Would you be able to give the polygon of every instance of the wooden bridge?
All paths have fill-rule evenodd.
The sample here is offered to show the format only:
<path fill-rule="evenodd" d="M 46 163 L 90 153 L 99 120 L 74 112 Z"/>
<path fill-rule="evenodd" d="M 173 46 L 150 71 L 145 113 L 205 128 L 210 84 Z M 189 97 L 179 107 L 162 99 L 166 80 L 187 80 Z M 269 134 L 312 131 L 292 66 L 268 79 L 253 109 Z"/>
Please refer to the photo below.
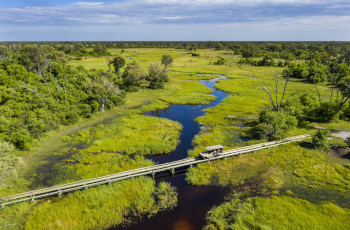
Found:
<path fill-rule="evenodd" d="M 203 159 L 196 157 L 187 158 L 180 160 L 161 164 L 157 164 L 152 166 L 130 170 L 105 176 L 98 177 L 61 185 L 40 189 L 0 198 L 0 208 L 4 208 L 5 206 L 21 202 L 29 201 L 34 202 L 34 200 L 52 196 L 57 196 L 61 197 L 64 193 L 72 192 L 78 190 L 85 190 L 91 187 L 106 184 L 110 184 L 114 182 L 141 176 L 150 176 L 154 177 L 156 174 L 169 171 L 170 173 L 175 174 L 176 169 L 181 169 L 191 167 L 196 164 L 221 159 L 226 159 L 226 158 L 260 150 L 275 147 L 281 145 L 304 140 L 305 139 L 310 138 L 310 135 L 299 135 L 282 140 L 269 142 L 242 147 L 229 150 L 223 151 L 222 155 L 207 159 Z"/>

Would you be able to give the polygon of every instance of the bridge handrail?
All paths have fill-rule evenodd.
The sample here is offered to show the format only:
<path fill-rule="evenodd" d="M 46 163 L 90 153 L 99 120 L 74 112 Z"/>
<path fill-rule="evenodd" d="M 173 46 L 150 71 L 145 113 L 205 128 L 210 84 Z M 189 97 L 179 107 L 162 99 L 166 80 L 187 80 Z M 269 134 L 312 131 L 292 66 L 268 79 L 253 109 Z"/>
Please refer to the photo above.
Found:
<path fill-rule="evenodd" d="M 77 190 L 84 188 L 92 187 L 97 185 L 104 184 L 129 178 L 134 177 L 145 175 L 149 175 L 153 174 L 167 170 L 175 169 L 187 166 L 204 162 L 209 161 L 220 159 L 232 156 L 241 155 L 241 154 L 273 147 L 301 140 L 311 137 L 307 134 L 292 137 L 277 141 L 274 141 L 247 146 L 224 151 L 221 155 L 208 159 L 200 159 L 193 157 L 165 163 L 161 164 L 157 164 L 150 166 L 125 171 L 113 174 L 103 176 L 60 185 L 26 192 L 12 195 L 0 198 L 0 201 L 4 202 L 7 201 L 6 205 L 20 202 L 30 200 L 34 197 L 39 198 Z"/>

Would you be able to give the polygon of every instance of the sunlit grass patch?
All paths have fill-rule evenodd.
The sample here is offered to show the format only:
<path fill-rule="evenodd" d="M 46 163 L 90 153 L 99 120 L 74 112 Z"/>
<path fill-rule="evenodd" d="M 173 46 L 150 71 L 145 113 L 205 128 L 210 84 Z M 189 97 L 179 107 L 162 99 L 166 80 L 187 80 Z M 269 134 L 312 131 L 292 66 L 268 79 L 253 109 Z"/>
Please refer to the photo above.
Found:
<path fill-rule="evenodd" d="M 341 208 L 331 203 L 318 204 L 314 204 L 304 200 L 282 196 L 282 197 L 273 196 L 269 198 L 249 198 L 241 203 L 234 200 L 225 203 L 211 210 L 207 218 L 208 224 L 205 228 L 206 230 L 223 229 L 317 229 L 321 230 L 338 229 L 350 229 L 350 223 L 349 219 L 350 215 L 350 210 Z"/>
<path fill-rule="evenodd" d="M 126 154 L 156 154 L 167 153 L 174 150 L 179 140 L 179 134 L 182 128 L 179 123 L 165 119 L 140 115 L 135 115 L 133 116 L 123 117 L 114 121 L 109 124 L 102 125 L 93 129 L 92 131 L 94 139 L 95 139 L 89 147 L 82 151 L 84 153 L 115 152 Z"/>

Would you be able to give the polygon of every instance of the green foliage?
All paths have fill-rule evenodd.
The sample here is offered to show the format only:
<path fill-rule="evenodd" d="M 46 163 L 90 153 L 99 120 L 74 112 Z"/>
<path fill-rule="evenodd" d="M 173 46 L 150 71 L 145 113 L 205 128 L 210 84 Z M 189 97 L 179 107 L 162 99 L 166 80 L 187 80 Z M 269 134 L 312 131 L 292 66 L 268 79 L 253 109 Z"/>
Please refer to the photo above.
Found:
<path fill-rule="evenodd" d="M 93 48 L 94 53 L 92 54 L 99 56 L 106 55 L 107 53 L 107 47 L 103 45 L 97 45 L 94 47 Z"/>
<path fill-rule="evenodd" d="M 346 138 L 345 142 L 349 148 L 350 146 L 350 136 Z"/>
<path fill-rule="evenodd" d="M 112 62 L 113 65 L 116 73 L 119 73 L 120 69 L 125 66 L 126 62 L 124 58 L 119 56 L 118 56 L 114 58 Z"/>
<path fill-rule="evenodd" d="M 288 74 L 289 77 L 294 78 L 303 79 L 307 81 L 312 83 L 317 82 L 315 83 L 321 82 L 325 82 L 330 74 L 330 72 L 329 67 L 315 60 L 308 61 L 310 62 L 300 64 L 292 63 L 289 64 L 288 68 L 284 74 Z"/>
<path fill-rule="evenodd" d="M 297 119 L 293 116 L 288 114 L 284 111 L 283 110 L 278 112 L 275 111 L 265 110 L 260 113 L 259 118 L 259 124 L 258 124 L 252 129 L 253 135 L 254 136 L 261 139 L 278 140 L 282 139 L 286 137 L 286 132 L 296 127 L 297 123 Z"/>
<path fill-rule="evenodd" d="M 161 61 L 161 65 L 162 63 L 165 67 L 166 69 L 169 65 L 170 67 L 173 62 L 173 57 L 172 57 L 169 55 L 163 55 Z"/>
<path fill-rule="evenodd" d="M 223 65 L 228 61 L 223 58 L 219 58 L 216 62 L 212 63 L 215 65 Z"/>
<path fill-rule="evenodd" d="M 72 67 L 65 64 L 64 55 L 50 46 L 31 46 L 27 45 L 20 50 L 18 59 L 14 58 L 0 62 L 0 71 L 1 75 L 0 82 L 0 115 L 1 124 L 0 127 L 0 140 L 11 142 L 18 148 L 22 150 L 29 150 L 35 137 L 39 138 L 46 132 L 57 129 L 62 125 L 70 125 L 78 122 L 81 116 L 88 117 L 106 104 L 109 109 L 119 105 L 124 94 L 119 95 L 119 89 L 114 84 L 114 77 L 94 70 L 88 71 L 81 67 Z"/>
<path fill-rule="evenodd" d="M 0 184 L 2 184 L 13 179 L 17 177 L 17 172 L 20 167 L 24 165 L 22 158 L 16 156 L 10 153 L 16 148 L 13 145 L 7 142 L 0 142 Z"/>
<path fill-rule="evenodd" d="M 123 83 L 122 87 L 128 91 L 137 91 L 138 87 L 139 88 L 146 76 L 146 72 L 143 69 L 139 62 L 134 61 L 134 62 L 127 64 L 127 66 L 124 71 L 123 76 L 122 74 Z"/>
<path fill-rule="evenodd" d="M 330 136 L 330 132 L 329 130 L 319 129 L 312 137 L 312 142 L 314 147 L 317 148 L 324 149 L 328 149 L 328 137 Z"/>
<path fill-rule="evenodd" d="M 166 68 L 162 69 L 157 63 L 151 63 L 148 68 L 148 72 L 149 72 L 148 76 L 145 79 L 149 81 L 149 88 L 154 89 L 160 89 L 164 88 L 164 82 L 165 82 L 169 81 L 168 74 L 168 69 Z"/>
<path fill-rule="evenodd" d="M 13 145 L 7 142 L 0 142 L 0 154 L 2 157 L 5 153 L 13 151 L 16 148 Z"/>

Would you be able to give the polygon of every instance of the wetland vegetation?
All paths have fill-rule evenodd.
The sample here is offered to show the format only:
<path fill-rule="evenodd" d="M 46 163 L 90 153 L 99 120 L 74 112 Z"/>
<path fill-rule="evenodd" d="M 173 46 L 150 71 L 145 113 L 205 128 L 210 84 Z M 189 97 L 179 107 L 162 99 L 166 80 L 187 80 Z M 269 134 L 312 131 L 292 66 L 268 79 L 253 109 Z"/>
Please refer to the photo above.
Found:
<path fill-rule="evenodd" d="M 314 134 L 320 128 L 325 129 L 350 131 L 350 108 L 349 67 L 350 43 L 310 43 L 166 42 L 114 42 L 94 42 L 45 44 L 3 43 L 1 47 L 0 86 L 1 90 L 0 105 L 0 197 L 35 189 L 152 165 L 151 155 L 167 156 L 178 146 L 183 125 L 178 122 L 154 116 L 146 116 L 147 112 L 164 110 L 175 104 L 197 106 L 215 101 L 212 90 L 199 82 L 225 75 L 227 79 L 219 79 L 214 87 L 228 94 L 219 104 L 205 109 L 203 115 L 194 119 L 200 126 L 200 132 L 192 139 L 193 148 L 188 151 L 187 156 L 198 156 L 205 146 L 221 144 L 227 149 L 305 133 Z M 327 139 L 319 133 L 314 144 L 310 140 L 300 143 L 294 143 L 233 158 L 201 164 L 187 170 L 186 181 L 193 186 L 216 186 L 229 187 L 229 193 L 222 204 L 218 203 L 208 211 L 206 229 L 330 229 L 349 229 L 350 201 L 350 161 L 331 154 L 331 146 L 347 146 L 345 140 L 334 137 L 324 144 Z M 11 229 L 99 229 L 118 228 L 157 214 L 175 207 L 179 199 L 176 186 L 166 182 L 160 182 L 148 177 L 140 177 L 62 196 L 9 206 L 0 211 L 0 228 Z M 264 84 L 275 90 L 278 98 L 282 98 L 286 73 L 289 79 L 281 111 L 275 111 L 262 88 Z M 276 75 L 280 76 L 280 88 L 275 88 Z"/>

